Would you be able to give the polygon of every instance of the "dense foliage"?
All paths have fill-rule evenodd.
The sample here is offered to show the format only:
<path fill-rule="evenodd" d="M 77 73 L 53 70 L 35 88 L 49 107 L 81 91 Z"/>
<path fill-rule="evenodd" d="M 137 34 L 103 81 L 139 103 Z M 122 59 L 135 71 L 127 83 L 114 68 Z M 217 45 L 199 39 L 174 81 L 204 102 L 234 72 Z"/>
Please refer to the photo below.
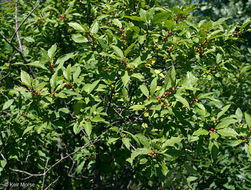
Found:
<path fill-rule="evenodd" d="M 250 34 L 250 19 L 237 23 L 229 23 L 225 17 L 218 20 L 201 19 L 194 14 L 200 10 L 190 3 L 180 6 L 168 7 L 153 0 L 124 1 L 120 0 L 65 0 L 29 1 L 0 1 L 0 109 L 0 146 L 0 183 L 31 183 L 36 185 L 30 189 L 197 189 L 250 189 L 251 133 L 250 98 L 250 50 L 247 46 L 247 34 Z"/>

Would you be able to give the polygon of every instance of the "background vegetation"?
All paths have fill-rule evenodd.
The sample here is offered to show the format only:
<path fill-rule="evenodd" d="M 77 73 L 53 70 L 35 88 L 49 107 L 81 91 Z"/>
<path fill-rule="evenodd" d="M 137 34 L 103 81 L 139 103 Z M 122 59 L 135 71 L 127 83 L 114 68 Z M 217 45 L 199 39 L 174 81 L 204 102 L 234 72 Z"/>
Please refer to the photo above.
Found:
<path fill-rule="evenodd" d="M 3 188 L 9 189 L 13 183 L 35 184 L 31 189 L 250 189 L 251 131 L 250 102 L 250 34 L 249 1 L 181 1 L 133 0 L 88 0 L 2 1 L 0 5 L 0 131 L 0 180 Z"/>

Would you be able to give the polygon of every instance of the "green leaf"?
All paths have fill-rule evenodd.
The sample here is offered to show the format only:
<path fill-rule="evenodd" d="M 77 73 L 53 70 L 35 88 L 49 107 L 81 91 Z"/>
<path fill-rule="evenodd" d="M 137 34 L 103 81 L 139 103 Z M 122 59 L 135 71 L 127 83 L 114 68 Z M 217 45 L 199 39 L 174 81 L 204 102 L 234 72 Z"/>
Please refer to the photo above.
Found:
<path fill-rule="evenodd" d="M 117 140 L 121 138 L 118 138 L 110 137 L 107 142 L 107 144 L 110 144 L 117 141 Z"/>
<path fill-rule="evenodd" d="M 247 18 L 244 22 L 240 29 L 241 33 L 249 24 L 250 26 L 251 22 L 250 18 Z"/>
<path fill-rule="evenodd" d="M 156 14 L 153 19 L 153 24 L 158 24 L 163 22 L 167 20 L 166 19 L 170 16 L 170 13 L 162 12 L 157 14 Z"/>
<path fill-rule="evenodd" d="M 149 92 L 146 86 L 147 85 L 142 84 L 144 85 L 142 85 L 139 87 L 142 93 L 147 97 L 149 97 Z"/>
<path fill-rule="evenodd" d="M 230 128 L 222 128 L 224 129 L 217 130 L 217 133 L 223 136 L 225 136 L 236 137 L 238 134 L 234 129 Z"/>
<path fill-rule="evenodd" d="M 135 136 L 144 147 L 145 148 L 150 148 L 151 147 L 150 143 L 150 139 L 149 139 L 144 135 L 140 133 L 138 134 L 135 135 Z"/>
<path fill-rule="evenodd" d="M 58 109 L 58 112 L 62 112 L 66 114 L 70 113 L 70 110 L 67 108 L 62 108 Z"/>
<path fill-rule="evenodd" d="M 221 63 L 222 59 L 222 55 L 218 53 L 216 57 L 216 62 L 217 64 Z"/>
<path fill-rule="evenodd" d="M 84 125 L 85 132 L 86 132 L 89 137 L 90 137 L 90 136 L 92 132 L 92 126 L 91 122 L 86 122 Z"/>
<path fill-rule="evenodd" d="M 0 162 L 1 168 L 4 168 L 6 166 L 7 162 L 5 160 L 1 160 Z"/>
<path fill-rule="evenodd" d="M 122 23 L 117 19 L 113 19 L 112 21 L 114 25 L 119 26 L 117 27 L 122 28 Z"/>
<path fill-rule="evenodd" d="M 193 133 L 193 135 L 198 136 L 204 135 L 208 135 L 210 133 L 206 130 L 201 128 L 197 130 Z"/>
<path fill-rule="evenodd" d="M 130 150 L 130 139 L 128 138 L 122 138 L 122 141 L 124 145 L 125 145 L 128 150 Z"/>
<path fill-rule="evenodd" d="M 172 64 L 172 67 L 170 73 L 171 74 L 170 77 L 171 81 L 173 87 L 174 86 L 176 81 L 176 73 L 175 68 Z"/>
<path fill-rule="evenodd" d="M 190 109 L 189 102 L 188 104 L 187 100 L 182 97 L 178 94 L 176 94 L 174 95 L 176 99 L 184 105 L 189 109 Z"/>
<path fill-rule="evenodd" d="M 42 157 L 46 158 L 46 154 L 40 150 L 38 150 L 38 153 L 40 157 Z"/>
<path fill-rule="evenodd" d="M 83 106 L 83 102 L 84 104 L 83 100 L 80 100 L 76 102 L 73 107 L 74 114 L 78 114 Z"/>
<path fill-rule="evenodd" d="M 122 50 L 118 47 L 114 45 L 111 45 L 111 46 L 118 57 L 119 55 L 120 58 L 124 58 L 124 55 Z"/>
<path fill-rule="evenodd" d="M 196 102 L 196 106 L 200 109 L 196 109 L 196 111 L 204 117 L 206 116 L 206 109 L 203 104 L 197 103 Z"/>
<path fill-rule="evenodd" d="M 190 183 L 198 179 L 198 177 L 190 176 L 187 178 L 187 182 Z"/>
<path fill-rule="evenodd" d="M 230 144 L 234 147 L 237 146 L 243 142 L 240 138 L 239 140 L 235 140 Z"/>
<path fill-rule="evenodd" d="M 85 30 L 81 25 L 77 23 L 72 22 L 67 24 L 69 24 L 69 26 L 70 26 L 76 30 L 78 31 L 85 32 Z"/>
<path fill-rule="evenodd" d="M 145 22 L 149 20 L 147 18 L 147 14 L 146 10 L 145 10 L 141 8 L 139 14 L 140 16 Z"/>
<path fill-rule="evenodd" d="M 93 122 L 102 122 L 106 123 L 105 119 L 99 116 L 96 116 L 90 120 Z"/>
<path fill-rule="evenodd" d="M 85 91 L 89 94 L 91 93 L 98 84 L 100 80 L 98 80 L 94 82 L 90 84 L 91 83 L 86 84 L 83 86 L 82 91 L 84 90 Z"/>
<path fill-rule="evenodd" d="M 126 160 L 128 161 L 132 164 L 134 159 L 138 156 L 141 155 L 145 155 L 149 153 L 150 151 L 151 153 L 151 149 L 145 148 L 137 148 L 136 150 L 132 152 L 131 157 L 131 159 Z"/>
<path fill-rule="evenodd" d="M 134 105 L 130 107 L 130 109 L 137 110 L 141 110 L 145 108 L 145 106 L 143 105 Z"/>
<path fill-rule="evenodd" d="M 82 172 L 85 162 L 85 160 L 84 160 L 77 166 L 76 171 L 76 173 L 79 174 Z"/>
<path fill-rule="evenodd" d="M 222 119 L 220 123 L 216 126 L 216 129 L 225 128 L 229 126 L 229 125 L 237 122 L 237 120 L 230 117 L 228 117 L 223 119 Z"/>
<path fill-rule="evenodd" d="M 71 79 L 71 65 L 70 63 L 67 67 L 66 72 L 66 78 L 69 82 Z"/>
<path fill-rule="evenodd" d="M 51 78 L 50 81 L 51 89 L 54 90 L 56 86 L 57 82 L 57 77 L 58 79 L 57 74 L 58 73 L 54 73 Z"/>
<path fill-rule="evenodd" d="M 25 65 L 39 68 L 46 70 L 49 70 L 42 64 L 38 62 L 40 61 L 36 61 L 28 64 Z"/>
<path fill-rule="evenodd" d="M 125 50 L 126 51 L 124 52 L 126 57 L 128 54 L 131 50 L 131 48 L 132 50 L 135 45 L 135 43 L 133 43 Z"/>
<path fill-rule="evenodd" d="M 240 122 L 242 120 L 243 116 L 243 114 L 240 108 L 237 108 L 236 113 L 235 111 L 235 115 L 238 121 Z"/>
<path fill-rule="evenodd" d="M 246 112 L 244 113 L 246 122 L 249 127 L 251 127 L 251 116 Z"/>
<path fill-rule="evenodd" d="M 99 25 L 97 21 L 93 21 L 95 22 L 92 24 L 90 32 L 93 34 L 96 34 L 97 33 L 99 29 Z"/>
<path fill-rule="evenodd" d="M 171 137 L 171 139 L 166 140 L 164 144 L 163 144 L 161 148 L 164 149 L 168 146 L 173 146 L 177 143 L 181 142 L 183 139 L 184 138 L 178 137 Z"/>
<path fill-rule="evenodd" d="M 197 79 L 191 72 L 187 72 L 185 81 L 182 83 L 182 88 L 189 89 L 191 89 L 195 86 Z"/>
<path fill-rule="evenodd" d="M 146 21 L 142 18 L 137 16 L 125 16 L 123 17 L 128 18 L 135 21 L 143 22 Z"/>
<path fill-rule="evenodd" d="M 26 127 L 26 128 L 23 133 L 22 136 L 23 136 L 27 133 L 32 130 L 34 126 L 30 126 Z"/>
<path fill-rule="evenodd" d="M 74 56 L 74 53 L 69 53 L 67 54 L 66 54 L 57 59 L 56 64 L 62 63 L 62 64 L 67 61 Z"/>
<path fill-rule="evenodd" d="M 51 58 L 54 57 L 57 47 L 57 45 L 55 44 L 52 46 L 51 47 L 48 51 L 48 55 L 50 59 Z"/>
<path fill-rule="evenodd" d="M 166 176 L 168 172 L 168 168 L 165 162 L 163 160 L 160 165 L 161 165 L 161 171 L 164 176 Z"/>
<path fill-rule="evenodd" d="M 145 80 L 144 79 L 144 76 L 140 73 L 134 73 L 130 76 L 138 79 L 141 81 Z"/>
<path fill-rule="evenodd" d="M 81 72 L 81 68 L 78 66 L 73 74 L 73 80 L 75 83 L 78 78 Z"/>
<path fill-rule="evenodd" d="M 15 100 L 12 99 L 8 100 L 8 101 L 4 103 L 2 110 L 5 110 L 11 106 L 14 101 Z"/>
<path fill-rule="evenodd" d="M 150 94 L 153 95 L 154 95 L 155 91 L 157 87 L 157 82 L 158 78 L 157 77 L 153 79 L 150 85 Z"/>
<path fill-rule="evenodd" d="M 82 35 L 80 34 L 73 34 L 72 37 L 73 41 L 77 43 L 84 43 L 88 42 L 88 39 Z"/>
<path fill-rule="evenodd" d="M 224 106 L 222 109 L 222 111 L 217 114 L 217 117 L 218 119 L 229 109 L 231 105 L 226 105 L 228 106 Z"/>
<path fill-rule="evenodd" d="M 189 38 L 187 39 L 191 38 L 191 34 L 188 30 L 186 33 L 186 38 Z"/>
<path fill-rule="evenodd" d="M 124 86 L 126 86 L 130 80 L 130 76 L 129 76 L 127 71 L 125 71 L 125 73 L 122 78 L 121 78 Z"/>
<path fill-rule="evenodd" d="M 31 88 L 31 79 L 29 75 L 29 74 L 22 70 L 21 71 L 21 78 L 22 84 L 26 85 L 27 87 Z"/>
<path fill-rule="evenodd" d="M 172 20 L 166 20 L 165 23 L 166 28 L 169 30 L 173 29 L 175 25 L 175 22 Z"/>

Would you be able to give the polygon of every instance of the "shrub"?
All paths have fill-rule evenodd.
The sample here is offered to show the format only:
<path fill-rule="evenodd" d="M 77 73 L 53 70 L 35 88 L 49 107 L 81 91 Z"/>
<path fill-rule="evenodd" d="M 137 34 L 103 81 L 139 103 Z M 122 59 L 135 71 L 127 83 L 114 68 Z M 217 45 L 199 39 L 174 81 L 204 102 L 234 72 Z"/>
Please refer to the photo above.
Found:
<path fill-rule="evenodd" d="M 37 188 L 88 189 L 211 189 L 249 189 L 250 185 L 249 165 L 251 150 L 250 131 L 251 127 L 249 90 L 250 65 L 242 59 L 243 55 L 239 47 L 245 38 L 245 34 L 249 29 L 250 20 L 246 20 L 242 25 L 226 25 L 224 17 L 216 21 L 206 20 L 199 21 L 192 14 L 195 10 L 193 5 L 169 8 L 160 5 L 154 1 L 123 1 L 119 0 L 85 1 L 68 1 L 41 1 L 29 17 L 25 16 L 32 11 L 32 3 L 17 2 L 21 8 L 16 12 L 19 17 L 19 23 L 27 17 L 17 33 L 17 41 L 9 40 L 15 30 L 15 20 L 10 11 L 15 8 L 15 4 L 7 4 L 1 8 L 5 14 L 0 32 L 1 38 L 1 96 L 0 105 L 2 109 L 0 118 L 1 132 L 1 182 L 25 182 L 34 183 Z"/>

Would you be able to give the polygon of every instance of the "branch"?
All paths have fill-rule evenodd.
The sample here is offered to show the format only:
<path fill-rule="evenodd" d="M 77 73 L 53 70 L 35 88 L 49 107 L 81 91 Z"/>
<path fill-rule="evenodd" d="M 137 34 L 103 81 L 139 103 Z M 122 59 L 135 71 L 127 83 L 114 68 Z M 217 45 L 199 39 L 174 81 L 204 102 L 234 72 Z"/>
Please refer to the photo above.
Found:
<path fill-rule="evenodd" d="M 16 34 L 17 36 L 17 33 L 20 28 L 24 23 L 30 16 L 40 4 L 42 1 L 43 0 L 39 0 L 38 3 L 26 17 L 20 24 L 16 29 L 15 33 L 12 35 L 10 42 L 12 42 L 15 36 Z"/>
<path fill-rule="evenodd" d="M 52 185 L 57 182 L 60 177 L 59 175 L 58 178 L 50 184 L 48 184 L 50 185 L 43 190 L 45 190 L 49 189 L 51 185 Z"/>
<path fill-rule="evenodd" d="M 20 54 L 24 62 L 27 64 L 28 62 L 25 57 L 22 51 L 18 48 L 11 42 L 2 34 L 0 32 L 0 36 L 12 47 Z M 28 67 L 29 71 L 29 73 L 33 76 L 31 77 L 36 78 L 35 74 L 34 73 L 30 67 Z"/>
<path fill-rule="evenodd" d="M 44 173 L 40 174 L 32 174 L 26 171 L 16 169 L 10 168 L 9 167 L 10 170 L 15 172 L 22 173 L 28 175 L 32 177 L 40 177 L 44 175 Z"/>
<path fill-rule="evenodd" d="M 3 76 L 0 80 L 1 81 L 7 77 L 10 73 L 9 71 L 5 76 Z"/>
<path fill-rule="evenodd" d="M 15 9 L 15 17 L 16 25 L 16 29 L 17 33 L 16 31 L 17 40 L 19 45 L 19 48 L 20 52 L 24 53 L 23 52 L 22 46 L 19 34 L 17 29 L 18 27 L 18 0 L 16 0 Z"/>
<path fill-rule="evenodd" d="M 52 169 L 59 164 L 64 160 L 71 156 L 72 155 L 83 149 L 87 147 L 92 143 L 89 142 L 87 143 L 80 148 L 80 149 L 73 152 L 69 154 L 68 154 L 60 159 L 60 160 L 55 163 L 48 169 L 42 173 L 40 174 L 33 174 L 26 171 L 10 168 L 10 170 L 16 172 L 25 174 L 29 176 L 30 177 L 24 178 L 27 179 L 31 177 L 40 177 L 44 176 Z M 95 141 L 92 142 L 95 143 L 99 141 L 100 141 L 101 136 L 105 134 L 108 131 L 103 132 L 101 135 L 100 135 L 97 137 Z"/>
<path fill-rule="evenodd" d="M 47 175 L 43 175 L 43 180 L 41 190 L 43 190 L 45 181 L 45 176 Z M 47 158 L 44 170 L 44 174 L 45 172 L 46 167 L 47 169 L 48 162 L 49 160 Z"/>
<path fill-rule="evenodd" d="M 0 33 L 0 36 L 11 46 L 20 54 L 21 54 L 23 53 L 21 52 L 20 51 L 14 44 L 11 44 L 13 43 L 9 41 L 4 35 Z M 21 56 L 22 56 L 23 55 L 21 55 Z"/>

